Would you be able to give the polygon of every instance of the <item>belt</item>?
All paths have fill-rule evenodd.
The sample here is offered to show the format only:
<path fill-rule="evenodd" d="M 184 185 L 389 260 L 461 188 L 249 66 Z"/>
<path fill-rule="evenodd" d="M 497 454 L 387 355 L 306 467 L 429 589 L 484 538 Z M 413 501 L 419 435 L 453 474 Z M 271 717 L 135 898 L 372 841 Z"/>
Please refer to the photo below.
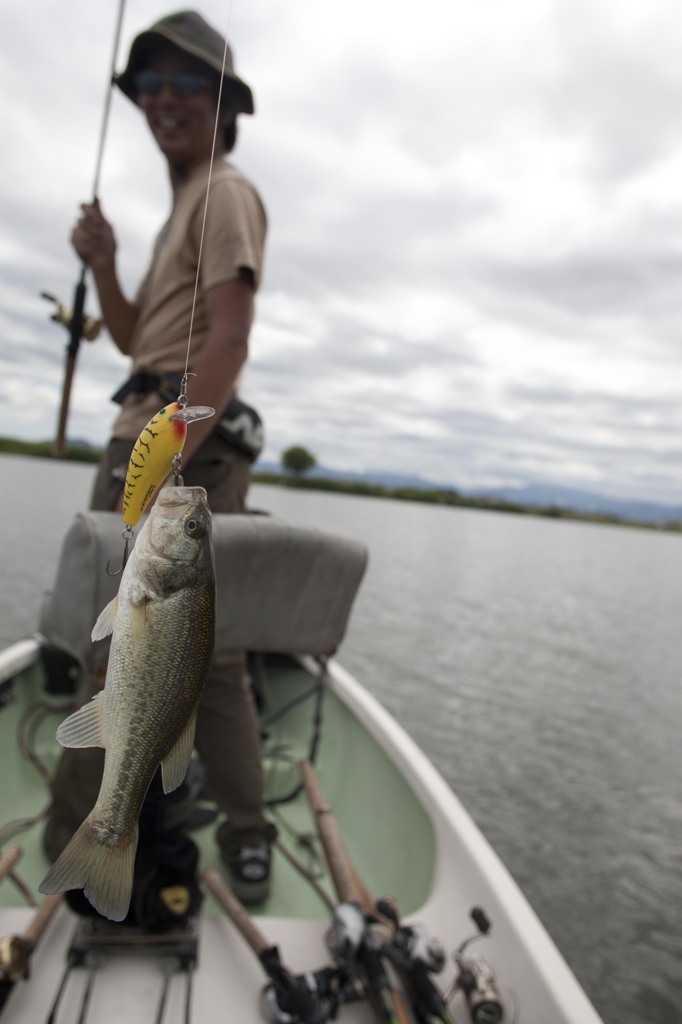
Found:
<path fill-rule="evenodd" d="M 156 392 L 169 401 L 178 395 L 184 373 L 167 373 L 162 376 L 143 369 L 133 375 L 111 396 L 111 400 L 122 405 L 124 400 L 129 394 L 144 394 Z"/>
<path fill-rule="evenodd" d="M 214 429 L 213 433 L 247 456 L 250 462 L 255 462 L 262 450 L 264 443 L 264 430 L 261 418 L 255 409 L 235 396 L 231 397 Z M 128 395 L 157 392 L 166 403 L 173 401 L 178 396 L 184 374 L 171 372 L 160 375 L 143 369 L 131 376 L 112 396 L 112 401 L 121 404 Z"/>

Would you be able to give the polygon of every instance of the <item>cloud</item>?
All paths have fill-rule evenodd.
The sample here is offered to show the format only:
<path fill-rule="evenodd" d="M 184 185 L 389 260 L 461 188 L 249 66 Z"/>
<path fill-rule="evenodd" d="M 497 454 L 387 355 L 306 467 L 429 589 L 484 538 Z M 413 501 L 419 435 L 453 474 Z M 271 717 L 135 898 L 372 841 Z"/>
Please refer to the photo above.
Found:
<path fill-rule="evenodd" d="M 229 29 L 239 73 L 255 87 L 257 116 L 242 119 L 235 161 L 254 181 L 265 199 L 270 223 L 267 258 L 243 388 L 267 421 L 267 455 L 275 460 L 288 444 L 303 443 L 332 469 L 403 471 L 462 488 L 543 479 L 636 497 L 682 502 L 679 459 L 682 324 L 679 310 L 682 144 L 679 140 L 681 16 L 674 0 L 535 0 L 407 4 L 348 4 L 336 9 L 307 0 L 291 5 L 265 0 L 257 5 L 206 0 L 201 9 L 217 28 Z M 50 436 L 61 391 L 65 332 L 51 323 L 42 289 L 69 301 L 80 267 L 67 242 L 71 226 L 92 185 L 117 5 L 75 4 L 65 13 L 46 0 L 7 13 L 0 84 L 7 101 L 0 114 L 6 169 L 0 239 L 3 400 L 0 433 Z M 115 225 L 124 287 L 134 291 L 171 201 L 166 172 L 138 111 L 114 90 L 102 165 L 100 192 L 104 209 Z M 128 372 L 125 361 L 106 338 L 81 349 L 70 431 L 103 442 L 116 411 L 107 398 Z M 122 65 L 131 37 L 169 9 L 157 0 L 141 0 L 126 12 L 118 65 Z"/>

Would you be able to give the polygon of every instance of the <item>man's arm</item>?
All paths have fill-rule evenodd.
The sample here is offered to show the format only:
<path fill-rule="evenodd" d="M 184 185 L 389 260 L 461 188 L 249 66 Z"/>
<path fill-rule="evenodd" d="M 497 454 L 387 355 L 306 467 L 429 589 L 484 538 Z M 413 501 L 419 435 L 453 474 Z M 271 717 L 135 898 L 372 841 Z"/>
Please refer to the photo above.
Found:
<path fill-rule="evenodd" d="M 209 325 L 207 341 L 197 361 L 190 360 L 195 375 L 189 378 L 188 392 L 189 406 L 211 406 L 217 412 L 212 418 L 192 422 L 188 428 L 186 441 L 182 453 L 182 460 L 184 467 L 203 442 L 213 431 L 221 414 L 234 390 L 235 382 L 248 354 L 248 339 L 254 315 L 254 290 L 249 276 L 245 274 L 236 280 L 216 286 L 203 294 Z M 123 491 L 116 506 L 117 512 L 122 509 Z"/>
<path fill-rule="evenodd" d="M 196 376 L 190 376 L 188 390 L 189 405 L 211 406 L 217 411 L 215 417 L 190 424 L 183 453 L 183 463 L 186 464 L 194 453 L 215 428 L 217 421 L 235 388 L 235 383 L 248 354 L 248 339 L 254 316 L 254 289 L 248 274 L 243 274 L 237 279 L 213 287 L 203 295 L 208 321 L 208 333 L 205 345 L 197 360 L 192 360 L 190 347 L 190 363 Z"/>

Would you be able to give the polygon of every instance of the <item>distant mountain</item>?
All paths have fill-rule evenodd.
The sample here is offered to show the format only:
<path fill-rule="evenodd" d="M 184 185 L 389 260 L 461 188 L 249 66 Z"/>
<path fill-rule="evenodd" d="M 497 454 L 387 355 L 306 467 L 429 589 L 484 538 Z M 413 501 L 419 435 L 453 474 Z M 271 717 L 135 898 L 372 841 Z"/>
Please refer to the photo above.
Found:
<path fill-rule="evenodd" d="M 421 477 L 414 475 L 395 474 L 381 471 L 352 472 L 336 471 L 317 464 L 310 472 L 306 473 L 306 478 L 313 478 L 361 483 L 367 483 L 391 488 L 410 487 L 429 489 L 436 489 L 443 488 L 447 485 L 436 484 Z M 271 462 L 259 461 L 255 467 L 255 473 L 259 472 L 277 475 L 284 475 L 280 464 Z"/>
<path fill-rule="evenodd" d="M 603 514 L 643 522 L 682 521 L 682 507 L 630 499 L 623 499 L 574 488 L 542 483 L 530 483 L 520 487 L 505 487 L 485 489 L 476 492 L 477 497 L 500 498 L 506 501 L 534 507 L 556 506 L 563 509 L 589 514 Z"/>
<path fill-rule="evenodd" d="M 412 474 L 399 474 L 380 471 L 366 471 L 361 473 L 341 472 L 317 465 L 307 476 L 314 478 L 366 483 L 393 488 L 412 487 L 430 490 L 457 490 L 463 497 L 497 499 L 524 506 L 539 507 L 555 506 L 559 508 L 586 514 L 600 514 L 643 522 L 682 522 L 682 507 L 631 499 L 618 498 L 585 490 L 546 483 L 534 482 L 518 487 L 511 486 L 467 491 L 446 484 L 433 482 Z M 258 462 L 255 468 L 257 472 L 282 475 L 281 464 L 269 462 Z"/>
<path fill-rule="evenodd" d="M 93 444 L 89 441 L 85 439 L 75 438 L 67 438 L 67 446 L 73 448 L 82 448 L 100 451 L 102 450 L 102 444 Z"/>
<path fill-rule="evenodd" d="M 347 473 L 331 470 L 318 466 L 309 475 L 324 479 L 334 479 L 365 483 L 391 488 L 401 488 L 410 487 L 426 489 L 446 489 L 446 485 L 434 483 L 416 475 L 397 474 L 379 471 L 369 471 L 362 473 Z"/>

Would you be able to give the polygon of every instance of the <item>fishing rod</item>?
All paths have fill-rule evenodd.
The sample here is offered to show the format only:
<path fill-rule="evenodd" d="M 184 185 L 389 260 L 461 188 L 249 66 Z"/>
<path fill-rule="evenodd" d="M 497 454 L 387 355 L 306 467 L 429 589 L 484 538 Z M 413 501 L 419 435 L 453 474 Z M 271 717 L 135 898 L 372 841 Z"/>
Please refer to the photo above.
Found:
<path fill-rule="evenodd" d="M 261 1008 L 264 1018 L 272 1024 L 290 1024 L 295 1021 L 301 1024 L 323 1024 L 327 1021 L 335 1019 L 340 1005 L 361 998 L 347 973 L 338 967 L 327 967 L 303 974 L 294 974 L 283 964 L 278 947 L 270 944 L 233 892 L 227 887 L 215 869 L 204 869 L 201 874 L 202 880 L 258 958 L 269 980 L 261 995 Z"/>
<path fill-rule="evenodd" d="M 0 881 L 2 881 L 6 876 L 12 872 L 14 866 L 23 855 L 23 849 L 14 843 L 5 849 L 0 854 Z"/>
<path fill-rule="evenodd" d="M 3 1009 L 17 982 L 28 978 L 30 959 L 48 925 L 62 901 L 62 893 L 45 898 L 31 920 L 27 928 L 22 934 L 8 936 L 0 942 L 0 1015 Z"/>
<path fill-rule="evenodd" d="M 335 910 L 331 929 L 327 936 L 327 946 L 340 962 L 356 959 L 367 983 L 369 999 L 379 1020 L 387 1024 L 400 1024 L 404 1022 L 456 1024 L 448 1005 L 457 991 L 463 992 L 473 1024 L 502 1024 L 504 1009 L 492 970 L 484 960 L 464 956 L 465 950 L 473 941 L 490 933 L 491 925 L 483 910 L 475 907 L 470 914 L 479 931 L 462 943 L 453 955 L 459 973 L 449 993 L 442 992 L 431 978 L 445 966 L 446 955 L 441 943 L 430 936 L 422 926 L 401 923 L 394 901 L 372 899 L 356 872 L 313 767 L 309 762 L 302 762 L 301 769 L 303 783 L 317 826 L 335 888 L 341 903 Z"/>
<path fill-rule="evenodd" d="M 375 905 L 357 872 L 343 841 L 338 825 L 325 798 L 314 768 L 310 762 L 304 761 L 301 765 L 302 781 L 315 821 L 339 903 L 334 911 L 331 926 L 326 936 L 327 946 L 334 959 L 360 978 L 371 1006 L 378 1020 L 384 1024 L 417 1024 L 397 971 L 383 954 L 386 941 L 385 931 L 374 911 Z"/>
<path fill-rule="evenodd" d="M 386 954 L 396 965 L 407 981 L 415 1015 L 419 1024 L 429 1024 L 434 1019 L 446 1024 L 456 1024 L 449 1010 L 447 999 L 432 980 L 431 975 L 439 973 L 445 965 L 446 957 L 442 944 L 427 933 L 422 925 L 406 925 L 400 921 L 397 908 L 393 901 L 382 899 L 376 903 L 376 912 L 391 924 L 391 941 L 385 948 Z"/>
<path fill-rule="evenodd" d="M 61 458 L 65 453 L 65 440 L 71 393 L 77 357 L 81 339 L 94 340 L 98 333 L 99 322 L 85 317 L 86 283 L 87 264 L 82 260 L 79 278 L 74 289 L 72 311 L 67 311 L 50 293 L 42 292 L 41 296 L 56 303 L 57 309 L 52 319 L 65 325 L 69 335 L 66 351 L 64 377 L 56 436 L 51 449 L 52 457 Z M 120 40 L 125 0 L 119 0 L 119 4 L 108 79 L 97 151 L 92 193 L 92 205 L 97 203 L 104 148 L 108 125 L 116 62 Z"/>

